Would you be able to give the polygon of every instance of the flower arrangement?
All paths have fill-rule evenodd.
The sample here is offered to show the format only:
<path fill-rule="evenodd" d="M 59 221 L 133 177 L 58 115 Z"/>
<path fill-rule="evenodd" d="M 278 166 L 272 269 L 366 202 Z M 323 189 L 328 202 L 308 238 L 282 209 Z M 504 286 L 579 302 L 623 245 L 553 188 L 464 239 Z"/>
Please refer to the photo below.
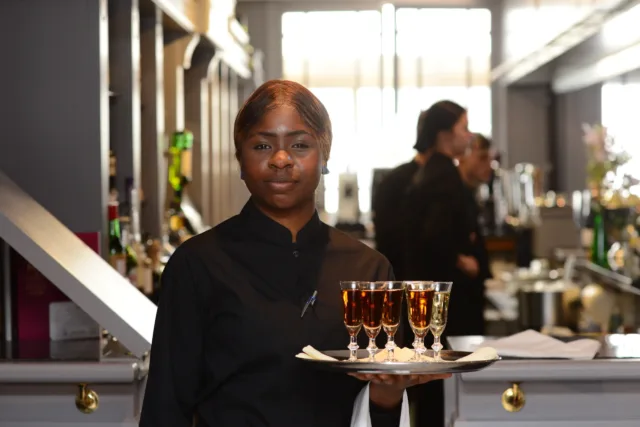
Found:
<path fill-rule="evenodd" d="M 583 140 L 586 146 L 587 152 L 587 183 L 590 189 L 595 190 L 600 192 L 604 190 L 610 189 L 619 167 L 627 163 L 631 159 L 625 151 L 614 149 L 614 140 L 607 132 L 607 128 L 597 124 L 595 125 L 583 124 L 583 129 L 584 133 Z"/>

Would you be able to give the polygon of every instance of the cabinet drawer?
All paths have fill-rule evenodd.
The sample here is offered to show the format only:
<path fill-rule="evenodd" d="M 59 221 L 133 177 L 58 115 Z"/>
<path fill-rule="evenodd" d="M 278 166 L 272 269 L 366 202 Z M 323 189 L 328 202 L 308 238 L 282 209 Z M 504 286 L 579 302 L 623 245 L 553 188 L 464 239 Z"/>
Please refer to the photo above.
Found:
<path fill-rule="evenodd" d="M 111 423 L 121 426 L 127 426 L 130 421 L 132 427 L 138 424 L 135 422 L 140 406 L 140 388 L 138 383 L 120 384 L 109 384 L 99 383 L 87 385 L 88 389 L 95 392 L 98 396 L 98 407 L 92 413 L 86 414 L 80 411 L 76 406 L 77 384 L 0 384 L 0 425 L 4 427 L 10 425 L 23 426 L 37 426 L 40 422 L 47 426 L 59 423 L 71 426 L 87 426 L 97 422 L 106 427 Z"/>
<path fill-rule="evenodd" d="M 467 381 L 457 378 L 457 421 L 507 421 L 511 422 L 530 421 L 538 422 L 551 421 L 611 421 L 638 420 L 636 425 L 640 425 L 640 383 L 635 381 L 529 381 L 524 381 L 518 384 L 524 398 L 524 404 L 519 411 L 510 412 L 505 409 L 508 404 L 503 405 L 502 394 L 513 385 L 509 382 L 475 381 Z"/>

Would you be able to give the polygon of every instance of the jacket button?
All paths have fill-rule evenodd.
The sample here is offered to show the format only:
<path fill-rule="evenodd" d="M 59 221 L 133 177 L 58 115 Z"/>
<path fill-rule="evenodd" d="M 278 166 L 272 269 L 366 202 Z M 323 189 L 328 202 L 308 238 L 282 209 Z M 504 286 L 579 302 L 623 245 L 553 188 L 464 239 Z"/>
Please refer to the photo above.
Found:
<path fill-rule="evenodd" d="M 293 256 L 297 258 L 298 256 L 299 258 L 299 251 L 295 250 L 293 252 Z"/>

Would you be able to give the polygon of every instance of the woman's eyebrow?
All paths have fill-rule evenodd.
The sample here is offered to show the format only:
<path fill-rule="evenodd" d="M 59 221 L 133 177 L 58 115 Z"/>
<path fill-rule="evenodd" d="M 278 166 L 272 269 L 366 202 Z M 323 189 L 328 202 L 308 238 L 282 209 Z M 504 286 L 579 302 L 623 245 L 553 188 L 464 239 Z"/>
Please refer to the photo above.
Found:
<path fill-rule="evenodd" d="M 304 130 L 296 130 L 288 132 L 284 135 L 287 137 L 305 135 L 311 135 L 308 131 Z M 257 135 L 269 137 L 277 137 L 279 133 L 267 131 L 260 131 L 255 133 Z"/>

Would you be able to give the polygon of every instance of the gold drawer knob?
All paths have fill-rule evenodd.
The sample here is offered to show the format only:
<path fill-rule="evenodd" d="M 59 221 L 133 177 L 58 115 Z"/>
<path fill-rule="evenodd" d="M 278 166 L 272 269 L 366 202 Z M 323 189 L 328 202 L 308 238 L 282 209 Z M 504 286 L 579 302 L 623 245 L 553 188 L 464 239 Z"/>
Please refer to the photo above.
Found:
<path fill-rule="evenodd" d="M 512 386 L 503 392 L 501 400 L 502 401 L 502 405 L 505 411 L 513 413 L 518 412 L 525 406 L 526 401 L 524 392 L 521 389 L 518 383 L 514 383 Z"/>
<path fill-rule="evenodd" d="M 85 414 L 90 414 L 94 412 L 98 409 L 99 405 L 99 397 L 97 393 L 87 387 L 87 384 L 78 384 L 78 391 L 75 400 L 75 405 L 79 411 Z"/>

